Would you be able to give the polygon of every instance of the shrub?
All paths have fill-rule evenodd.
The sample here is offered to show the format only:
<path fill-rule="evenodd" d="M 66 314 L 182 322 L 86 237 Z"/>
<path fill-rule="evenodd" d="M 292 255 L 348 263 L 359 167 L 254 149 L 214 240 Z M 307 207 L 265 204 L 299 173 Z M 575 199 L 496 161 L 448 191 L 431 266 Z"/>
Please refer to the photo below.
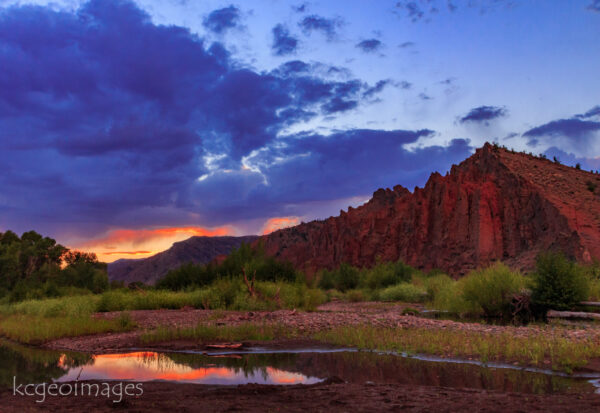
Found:
<path fill-rule="evenodd" d="M 499 317 L 508 318 L 512 312 L 511 306 L 513 299 L 525 286 L 525 280 L 521 274 L 513 271 L 505 265 L 501 263 L 497 263 L 492 266 L 482 270 L 473 271 L 459 281 L 463 298 L 470 309 L 487 317 Z"/>
<path fill-rule="evenodd" d="M 549 309 L 562 310 L 567 310 L 572 308 L 579 302 L 587 298 L 589 291 L 589 281 L 582 267 L 567 259 L 563 254 L 546 253 L 540 255 L 537 260 L 537 267 L 534 276 L 535 285 L 532 292 L 532 302 L 541 312 Z"/>
<path fill-rule="evenodd" d="M 331 271 L 325 270 L 321 271 L 318 286 L 323 289 L 336 289 L 343 292 L 349 290 L 354 289 L 358 286 L 360 279 L 360 271 L 356 268 L 346 263 L 342 263 L 339 268 Z"/>
<path fill-rule="evenodd" d="M 409 266 L 400 261 L 396 262 L 379 262 L 373 267 L 365 271 L 364 282 L 363 280 L 365 286 L 371 289 L 383 288 L 405 282 L 409 282 L 415 270 Z"/>
<path fill-rule="evenodd" d="M 418 287 L 414 285 L 407 283 L 402 283 L 397 285 L 389 287 L 380 292 L 380 299 L 383 301 L 391 301 L 414 302 L 423 302 L 426 297 L 426 292 Z"/>
<path fill-rule="evenodd" d="M 439 274 L 423 280 L 424 286 L 426 290 L 429 301 L 434 302 L 443 290 L 447 289 L 456 282 L 445 274 Z"/>
<path fill-rule="evenodd" d="M 597 185 L 597 184 L 591 181 L 587 181 L 586 184 L 588 191 L 592 192 L 593 193 L 595 192 Z"/>

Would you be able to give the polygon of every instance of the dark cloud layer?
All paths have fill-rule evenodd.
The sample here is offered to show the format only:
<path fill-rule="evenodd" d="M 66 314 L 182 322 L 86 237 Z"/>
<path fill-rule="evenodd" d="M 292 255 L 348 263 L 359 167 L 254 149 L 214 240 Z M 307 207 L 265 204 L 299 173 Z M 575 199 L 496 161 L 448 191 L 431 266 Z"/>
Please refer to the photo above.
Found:
<path fill-rule="evenodd" d="M 563 119 L 555 120 L 529 130 L 524 133 L 523 136 L 531 138 L 550 137 L 565 137 L 571 140 L 582 141 L 586 141 L 592 138 L 591 134 L 600 130 L 600 122 L 587 121 L 576 118 L 572 118 L 568 119 Z M 530 143 L 534 143 L 538 140 L 534 141 L 530 140 Z"/>
<path fill-rule="evenodd" d="M 376 52 L 380 50 L 382 46 L 382 42 L 380 40 L 376 39 L 366 39 L 356 44 L 356 47 L 366 53 L 371 53 Z"/>
<path fill-rule="evenodd" d="M 295 53 L 298 46 L 298 39 L 292 36 L 286 26 L 279 24 L 272 29 L 273 38 L 272 49 L 274 54 L 279 56 L 283 56 Z"/>
<path fill-rule="evenodd" d="M 445 168 L 468 155 L 471 149 L 465 141 L 454 141 L 448 148 L 434 147 L 410 152 L 401 146 L 431 135 L 431 131 L 389 131 L 363 130 L 341 131 L 327 137 L 316 134 L 281 136 L 289 125 L 358 108 L 382 90 L 389 82 L 370 85 L 358 79 L 333 80 L 324 74 L 341 69 L 295 59 L 270 72 L 259 72 L 238 66 L 219 42 L 210 44 L 181 27 L 156 25 L 132 1 L 92 0 L 73 13 L 32 6 L 14 7 L 0 11 L 0 195 L 0 228 L 11 228 L 20 231 L 32 228 L 52 234 L 75 234 L 89 236 L 116 227 L 174 226 L 195 224 L 213 226 L 245 219 L 256 219 L 287 211 L 291 203 L 349 197 L 371 192 L 376 186 L 423 183 L 423 176 L 434 168 Z"/>
<path fill-rule="evenodd" d="M 475 122 L 480 122 L 487 123 L 492 120 L 506 116 L 507 112 L 506 108 L 493 106 L 481 106 L 472 109 L 469 113 L 459 119 L 460 123 Z M 452 83 L 452 79 L 448 79 L 447 82 Z"/>
<path fill-rule="evenodd" d="M 225 8 L 214 10 L 204 19 L 203 24 L 207 29 L 219 34 L 223 33 L 229 29 L 236 27 L 240 22 L 240 10 L 236 7 L 232 5 Z"/>

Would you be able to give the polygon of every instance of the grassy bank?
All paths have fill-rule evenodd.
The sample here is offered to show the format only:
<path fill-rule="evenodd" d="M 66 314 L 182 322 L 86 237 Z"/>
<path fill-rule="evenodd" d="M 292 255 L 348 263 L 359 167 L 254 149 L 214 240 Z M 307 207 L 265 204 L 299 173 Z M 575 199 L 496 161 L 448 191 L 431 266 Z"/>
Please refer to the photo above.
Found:
<path fill-rule="evenodd" d="M 55 339 L 66 337 L 74 337 L 92 334 L 129 331 L 135 327 L 129 316 L 125 313 L 116 319 L 112 320 L 94 319 L 89 316 L 67 317 L 48 317 L 32 315 L 22 315 L 0 316 L 0 335 L 15 341 L 26 344 L 40 344 Z"/>
<path fill-rule="evenodd" d="M 399 329 L 365 326 L 351 326 L 325 330 L 314 333 L 303 333 L 295 329 L 279 325 L 251 324 L 244 324 L 236 326 L 210 326 L 202 325 L 186 329 L 165 327 L 144 333 L 141 337 L 142 343 L 147 345 L 175 340 L 192 340 L 204 343 L 219 341 L 269 341 L 282 338 L 308 338 L 328 344 L 372 350 L 385 350 L 415 354 L 421 354 L 476 359 L 483 362 L 496 361 L 512 363 L 523 366 L 533 366 L 567 372 L 583 367 L 592 359 L 600 357 L 600 345 L 588 339 L 568 339 L 557 336 L 555 332 L 541 333 L 525 337 L 516 337 L 510 333 L 496 334 L 483 333 L 474 331 L 421 329 L 419 328 Z"/>
<path fill-rule="evenodd" d="M 257 296 L 250 296 L 245 285 L 240 280 L 227 279 L 214 282 L 211 286 L 190 291 L 146 290 L 136 291 L 125 289 L 114 290 L 95 295 L 87 295 L 23 301 L 0 306 L 0 315 L 25 315 L 49 317 L 82 317 L 97 312 L 169 309 L 178 309 L 189 307 L 201 309 L 256 310 L 274 310 L 282 308 L 312 310 L 327 300 L 326 293 L 317 289 L 312 289 L 303 284 L 279 282 L 256 282 L 254 288 Z"/>
<path fill-rule="evenodd" d="M 560 337 L 550 333 L 524 337 L 516 337 L 508 333 L 498 334 L 489 334 L 471 331 L 419 329 L 396 329 L 365 326 L 352 326 L 323 331 L 312 336 L 317 340 L 337 345 L 358 347 L 362 349 L 387 350 L 414 354 L 418 353 L 448 357 L 475 358 L 483 362 L 496 361 L 515 363 L 520 365 L 542 367 L 569 372 L 586 365 L 590 359 L 600 357 L 600 346 L 591 340 L 572 340 Z"/>
<path fill-rule="evenodd" d="M 244 323 L 236 326 L 227 326 L 201 325 L 191 328 L 178 328 L 160 327 L 154 330 L 146 332 L 141 335 L 140 340 L 143 344 L 148 344 L 178 340 L 192 340 L 200 342 L 223 341 L 271 341 L 275 339 L 298 337 L 298 333 L 294 330 L 281 325 L 261 324 Z"/>

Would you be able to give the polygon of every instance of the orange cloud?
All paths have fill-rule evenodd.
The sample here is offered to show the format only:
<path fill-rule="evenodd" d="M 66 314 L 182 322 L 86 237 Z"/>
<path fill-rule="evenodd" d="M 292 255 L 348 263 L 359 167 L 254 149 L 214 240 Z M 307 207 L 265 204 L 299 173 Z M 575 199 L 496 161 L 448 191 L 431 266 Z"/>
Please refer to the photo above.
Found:
<path fill-rule="evenodd" d="M 279 217 L 269 218 L 264 225 L 262 230 L 262 234 L 265 235 L 275 231 L 281 229 L 297 225 L 300 223 L 299 217 L 292 216 L 288 217 Z"/>
<path fill-rule="evenodd" d="M 138 258 L 144 258 L 165 250 L 171 247 L 173 243 L 184 240 L 193 236 L 215 236 L 234 235 L 235 231 L 232 227 L 228 226 L 214 228 L 190 227 L 175 227 L 152 229 L 143 229 L 139 230 L 127 229 L 119 229 L 108 232 L 105 236 L 77 245 L 71 246 L 74 249 L 90 252 L 95 252 L 98 256 L 99 260 L 106 262 L 111 262 L 121 258 L 133 257 Z"/>

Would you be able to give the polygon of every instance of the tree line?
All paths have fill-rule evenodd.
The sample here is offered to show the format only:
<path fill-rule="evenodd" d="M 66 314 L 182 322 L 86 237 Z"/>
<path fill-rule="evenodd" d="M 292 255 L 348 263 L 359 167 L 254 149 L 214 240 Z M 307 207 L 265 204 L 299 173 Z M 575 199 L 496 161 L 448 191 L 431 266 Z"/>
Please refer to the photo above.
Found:
<path fill-rule="evenodd" d="M 58 296 L 87 291 L 97 293 L 104 291 L 109 287 L 106 264 L 99 262 L 96 255 L 92 253 L 71 250 L 57 243 L 54 239 L 43 236 L 34 231 L 25 232 L 20 236 L 9 230 L 0 234 L 0 300 L 17 301 L 29 299 Z"/>

